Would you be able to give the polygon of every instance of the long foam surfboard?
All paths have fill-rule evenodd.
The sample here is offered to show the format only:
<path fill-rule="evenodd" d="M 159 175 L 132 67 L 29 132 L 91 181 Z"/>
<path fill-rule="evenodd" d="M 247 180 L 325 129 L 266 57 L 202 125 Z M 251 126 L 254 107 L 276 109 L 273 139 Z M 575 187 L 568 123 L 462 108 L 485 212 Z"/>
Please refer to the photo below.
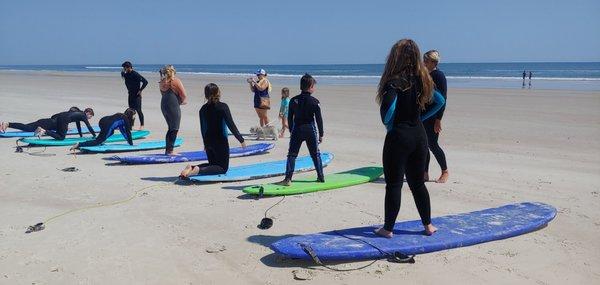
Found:
<path fill-rule="evenodd" d="M 0 138 L 18 138 L 31 137 L 35 137 L 34 132 L 12 131 L 7 131 L 9 132 L 0 133 Z M 67 135 L 75 135 L 79 134 L 77 130 L 78 129 L 70 129 L 67 131 Z M 87 128 L 86 127 L 82 127 L 82 134 L 89 134 L 89 132 Z M 99 126 L 92 126 L 93 130 L 98 133 L 100 130 Z"/>
<path fill-rule="evenodd" d="M 132 164 L 148 164 L 171 163 L 201 161 L 205 161 L 208 159 L 205 151 L 196 151 L 192 152 L 182 152 L 177 155 L 153 154 L 130 156 L 113 156 L 110 160 L 118 160 L 123 163 Z M 250 145 L 245 148 L 238 147 L 230 149 L 230 157 L 236 157 L 247 156 L 266 152 L 274 147 L 274 144 L 268 143 L 261 143 Z"/>
<path fill-rule="evenodd" d="M 395 223 L 394 237 L 390 239 L 377 236 L 372 232 L 379 226 L 362 227 L 305 235 L 301 235 L 283 239 L 272 243 L 270 248 L 277 253 L 287 257 L 299 259 L 312 259 L 302 248 L 310 248 L 320 260 L 352 260 L 375 259 L 383 258 L 395 252 L 399 252 L 406 255 L 421 254 L 461 247 L 508 238 L 528 233 L 544 227 L 556 216 L 556 209 L 548 204 L 530 202 L 514 204 L 467 213 L 432 218 L 432 223 L 439 230 L 431 236 L 424 235 L 423 226 L 420 220 Z"/>
<path fill-rule="evenodd" d="M 304 178 L 297 180 L 293 180 L 291 186 L 283 186 L 275 184 L 267 184 L 245 187 L 242 192 L 253 195 L 258 195 L 262 191 L 265 196 L 289 195 L 300 194 L 341 188 L 370 182 L 380 177 L 383 173 L 383 167 L 364 167 L 343 172 L 326 175 L 324 183 L 316 182 L 315 178 L 310 179 Z"/>
<path fill-rule="evenodd" d="M 131 145 L 126 143 L 106 144 L 96 146 L 84 147 L 79 148 L 84 151 L 91 152 L 109 153 L 110 152 L 123 152 L 140 151 L 147 150 L 162 149 L 166 148 L 166 144 L 164 140 L 159 141 L 143 141 L 137 144 Z M 175 142 L 174 146 L 179 147 L 183 143 L 183 139 L 179 138 Z"/>
<path fill-rule="evenodd" d="M 85 137 L 81 138 L 67 138 L 63 140 L 48 139 L 28 138 L 24 138 L 20 139 L 23 143 L 27 143 L 31 145 L 50 146 L 69 146 L 78 143 L 90 140 L 93 140 L 93 137 Z M 132 131 L 132 139 L 139 139 L 145 137 L 151 133 L 145 129 L 141 131 Z M 114 134 L 108 138 L 105 142 L 107 143 L 125 141 L 127 140 L 120 134 Z"/>
<path fill-rule="evenodd" d="M 224 182 L 239 181 L 271 177 L 285 175 L 286 160 L 279 160 L 281 161 L 276 161 L 254 164 L 232 167 L 230 167 L 227 173 L 218 175 L 198 175 L 189 177 L 191 180 L 199 182 Z M 297 157 L 295 168 L 295 172 L 309 171 L 314 169 L 314 165 L 310 156 Z M 322 163 L 324 167 L 329 164 L 333 158 L 333 154 L 325 152 L 326 153 L 321 153 Z"/>

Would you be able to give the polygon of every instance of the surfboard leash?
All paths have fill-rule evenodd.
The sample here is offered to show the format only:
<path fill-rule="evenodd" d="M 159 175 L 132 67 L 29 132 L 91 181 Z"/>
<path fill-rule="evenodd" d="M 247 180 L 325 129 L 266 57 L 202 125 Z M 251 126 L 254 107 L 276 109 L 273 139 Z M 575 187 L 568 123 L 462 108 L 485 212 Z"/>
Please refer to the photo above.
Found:
<path fill-rule="evenodd" d="M 47 157 L 51 156 L 55 156 L 56 154 L 45 153 L 46 149 L 47 151 L 47 146 L 44 146 L 43 150 L 36 152 L 31 152 L 28 150 L 32 147 L 28 145 L 29 146 L 19 145 L 19 143 L 20 139 L 17 139 L 15 143 L 16 143 L 15 153 L 26 153 L 33 156 Z M 23 150 L 26 146 L 27 150 Z"/>
<path fill-rule="evenodd" d="M 355 241 L 364 243 L 372 247 L 377 250 L 386 257 L 388 262 L 397 263 L 405 263 L 414 264 L 415 262 L 414 255 L 406 255 L 401 253 L 397 251 L 392 253 L 385 251 L 378 247 L 364 240 L 358 238 L 354 238 L 341 233 L 335 229 L 333 232 L 338 235 L 345 238 Z M 325 264 L 321 261 L 316 253 L 309 244 L 298 244 L 306 254 L 310 256 L 313 261 L 318 265 L 322 266 L 326 268 L 334 271 L 343 272 L 361 270 L 366 268 L 372 265 L 378 261 L 377 259 L 373 261 L 366 265 L 355 268 L 347 269 L 341 269 L 330 266 Z"/>
<path fill-rule="evenodd" d="M 171 182 L 166 182 L 162 184 L 157 184 L 143 187 L 135 191 L 132 195 L 125 199 L 112 202 L 108 203 L 101 203 L 80 208 L 73 209 L 60 213 L 34 225 L 28 226 L 26 234 L 39 231 L 44 230 L 47 224 L 52 221 L 69 214 L 81 211 L 97 208 L 113 206 L 129 202 L 137 197 L 139 197 L 139 193 L 145 190 L 153 188 L 158 188 L 165 187 L 171 185 Z"/>

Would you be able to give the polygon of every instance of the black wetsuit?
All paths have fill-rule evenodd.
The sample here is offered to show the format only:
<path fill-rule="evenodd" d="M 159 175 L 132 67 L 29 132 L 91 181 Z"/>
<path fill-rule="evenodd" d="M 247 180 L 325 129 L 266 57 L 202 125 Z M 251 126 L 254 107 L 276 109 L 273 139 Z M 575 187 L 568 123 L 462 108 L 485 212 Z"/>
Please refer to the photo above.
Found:
<path fill-rule="evenodd" d="M 162 92 L 161 103 L 161 110 L 166 121 L 168 126 L 168 130 L 165 136 L 166 145 L 165 154 L 173 151 L 178 132 L 180 126 L 181 114 L 180 103 L 180 98 L 171 88 L 166 91 Z"/>
<path fill-rule="evenodd" d="M 56 127 L 46 131 L 46 135 L 50 136 L 58 140 L 64 140 L 66 136 L 68 130 L 68 126 L 71 122 L 75 122 L 79 133 L 80 137 L 83 137 L 83 134 L 81 130 L 81 126 L 80 122 L 83 121 L 89 131 L 95 138 L 96 134 L 89 122 L 85 113 L 80 111 L 66 111 L 54 115 L 50 118 L 56 121 Z"/>
<path fill-rule="evenodd" d="M 318 139 L 324 135 L 323 127 L 323 123 L 319 101 L 308 92 L 302 92 L 301 94 L 294 97 L 290 100 L 288 115 L 289 128 L 291 133 L 286 168 L 286 179 L 291 181 L 295 168 L 295 161 L 298 155 L 302 142 L 306 142 L 310 154 L 317 172 L 318 180 L 324 180 L 323 169 L 320 153 L 318 146 L 319 142 Z"/>
<path fill-rule="evenodd" d="M 427 135 L 428 141 L 429 150 L 433 153 L 437 161 L 440 166 L 442 171 L 447 170 L 447 166 L 445 154 L 441 147 L 438 145 L 439 134 L 434 131 L 435 120 L 442 120 L 445 108 L 445 104 L 437 113 L 423 122 L 424 127 Z M 432 70 L 430 74 L 435 84 L 435 88 L 444 98 L 447 103 L 447 85 L 446 78 L 443 72 L 436 69 L 437 70 Z M 425 168 L 425 172 L 429 171 L 430 154 L 431 153 L 427 152 L 427 158 Z"/>
<path fill-rule="evenodd" d="M 392 231 L 400 208 L 401 192 L 404 176 L 406 175 L 407 181 L 414 198 L 422 223 L 426 225 L 431 223 L 430 212 L 430 198 L 423 179 L 427 152 L 427 137 L 421 121 L 421 112 L 417 101 L 421 86 L 420 78 L 416 77 L 407 80 L 396 80 L 387 84 L 386 91 L 383 97 L 380 111 L 382 120 L 386 125 L 387 117 L 392 116 L 391 121 L 388 125 L 388 129 L 383 150 L 383 163 L 386 186 L 385 203 L 385 219 L 384 230 Z"/>
<path fill-rule="evenodd" d="M 207 175 L 222 174 L 227 172 L 229 165 L 229 158 L 230 154 L 227 127 L 241 144 L 245 141 L 239 132 L 232 118 L 228 105 L 219 101 L 215 103 L 207 103 L 202 106 L 199 113 L 202 137 L 204 142 L 204 146 L 208 159 L 208 163 L 198 165 L 200 175 Z"/>
<path fill-rule="evenodd" d="M 121 76 L 124 78 L 126 87 L 128 91 L 128 104 L 129 108 L 135 109 L 139 117 L 140 125 L 143 126 L 144 124 L 144 116 L 142 112 L 142 96 L 137 94 L 141 91 L 148 85 L 148 81 L 136 71 L 132 70 L 130 73 L 121 72 Z"/>
<path fill-rule="evenodd" d="M 45 118 L 47 119 L 41 119 L 34 122 L 28 123 L 26 124 L 14 122 L 9 122 L 9 123 L 8 127 L 11 128 L 16 129 L 27 132 L 35 132 L 35 130 L 39 127 L 40 127 L 46 130 L 52 130 L 56 129 L 56 120 L 49 118 Z"/>
<path fill-rule="evenodd" d="M 94 146 L 99 145 L 106 141 L 107 138 L 114 134 L 114 130 L 118 128 L 121 133 L 126 139 L 129 145 L 133 145 L 131 133 L 132 124 L 123 113 L 117 113 L 110 116 L 106 116 L 100 119 L 99 124 L 101 130 L 98 136 L 93 140 L 83 142 L 79 144 L 79 147 L 90 146 Z"/>

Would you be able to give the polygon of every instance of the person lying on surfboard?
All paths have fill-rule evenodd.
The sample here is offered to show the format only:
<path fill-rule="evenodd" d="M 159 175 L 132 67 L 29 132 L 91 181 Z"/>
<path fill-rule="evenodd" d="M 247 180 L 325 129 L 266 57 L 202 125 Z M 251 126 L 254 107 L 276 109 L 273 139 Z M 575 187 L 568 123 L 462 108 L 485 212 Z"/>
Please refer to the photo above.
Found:
<path fill-rule="evenodd" d="M 220 102 L 221 94 L 219 87 L 215 83 L 210 83 L 205 86 L 204 90 L 206 102 L 201 108 L 199 112 L 201 131 L 205 150 L 208 159 L 208 163 L 196 165 L 187 165 L 180 175 L 181 180 L 194 175 L 209 175 L 222 174 L 226 173 L 229 167 L 230 148 L 229 148 L 227 127 L 235 137 L 241 144 L 244 149 L 246 146 L 245 141 L 234 122 L 227 104 Z"/>
<path fill-rule="evenodd" d="M 13 122 L 4 122 L 0 123 L 0 132 L 5 132 L 7 128 L 12 128 L 27 132 L 34 132 L 36 136 L 40 137 L 44 135 L 48 135 L 58 140 L 64 140 L 65 137 L 68 131 L 68 124 L 75 121 L 80 137 L 84 136 L 82 134 L 80 122 L 83 121 L 91 134 L 95 137 L 96 134 L 88 121 L 94 116 L 94 112 L 92 108 L 86 108 L 83 112 L 77 107 L 72 107 L 67 111 L 52 115 L 50 118 L 41 119 L 31 123 L 26 124 Z"/>
<path fill-rule="evenodd" d="M 87 141 L 73 145 L 70 149 L 72 151 L 81 147 L 96 146 L 101 144 L 106 141 L 107 138 L 113 135 L 115 129 L 119 129 L 120 133 L 125 137 L 129 145 L 133 145 L 133 142 L 131 134 L 131 130 L 135 120 L 136 115 L 136 111 L 132 108 L 127 108 L 124 113 L 117 113 L 113 115 L 104 117 L 100 119 L 99 123 L 100 131 L 99 135 L 93 140 Z"/>

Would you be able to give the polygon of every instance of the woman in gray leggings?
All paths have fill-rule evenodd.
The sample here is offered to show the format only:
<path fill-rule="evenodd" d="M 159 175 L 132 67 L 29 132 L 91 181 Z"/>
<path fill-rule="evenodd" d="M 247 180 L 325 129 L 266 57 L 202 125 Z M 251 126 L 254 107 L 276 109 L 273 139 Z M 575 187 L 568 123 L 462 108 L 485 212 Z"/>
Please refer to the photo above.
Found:
<path fill-rule="evenodd" d="M 185 89 L 180 79 L 175 77 L 176 69 L 171 65 L 165 65 L 160 71 L 161 80 L 159 84 L 162 96 L 161 103 L 161 110 L 167 122 L 168 128 L 165 139 L 166 141 L 166 145 L 165 154 L 170 155 L 177 155 L 173 150 L 180 124 L 181 114 L 180 105 L 187 105 Z"/>

